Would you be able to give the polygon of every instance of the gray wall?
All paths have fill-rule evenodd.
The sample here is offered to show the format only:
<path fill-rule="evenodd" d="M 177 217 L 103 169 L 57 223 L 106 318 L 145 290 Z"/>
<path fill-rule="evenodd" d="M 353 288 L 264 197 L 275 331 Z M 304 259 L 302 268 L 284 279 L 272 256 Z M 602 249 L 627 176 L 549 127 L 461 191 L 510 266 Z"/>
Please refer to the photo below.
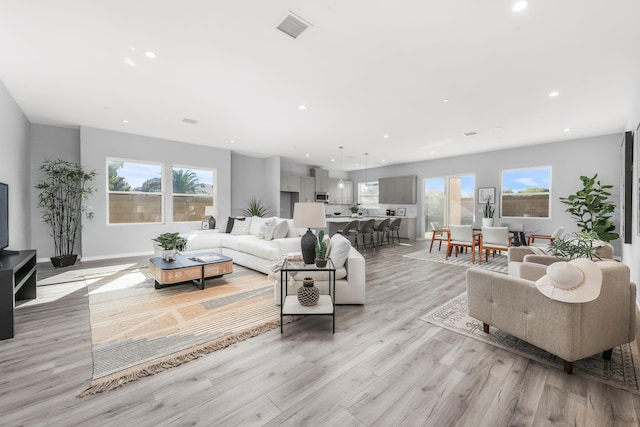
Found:
<path fill-rule="evenodd" d="M 232 153 L 231 156 L 231 175 L 233 190 L 231 200 L 231 213 L 233 216 L 242 215 L 241 211 L 247 208 L 249 200 L 254 197 L 262 201 L 263 205 L 267 208 L 269 216 L 276 215 L 278 203 L 278 201 L 272 199 L 267 189 L 267 159 L 253 157 Z"/>
<path fill-rule="evenodd" d="M 199 221 L 174 223 L 172 219 L 172 197 L 164 197 L 165 224 L 129 224 L 107 225 L 107 192 L 106 159 L 110 157 L 163 163 L 165 168 L 165 177 L 170 175 L 172 165 L 176 165 L 217 169 L 217 201 L 220 219 L 229 217 L 231 202 L 231 152 L 227 150 L 160 139 L 91 128 L 82 127 L 80 131 L 81 163 L 86 170 L 95 170 L 98 174 L 96 182 L 99 191 L 86 202 L 96 214 L 93 220 L 83 220 L 84 227 L 82 238 L 83 259 L 107 258 L 152 253 L 151 239 L 164 232 L 187 232 L 202 227 Z"/>
<path fill-rule="evenodd" d="M 33 215 L 31 215 L 31 227 L 32 233 L 31 246 L 38 251 L 39 260 L 45 260 L 54 255 L 54 246 L 50 231 L 50 227 L 42 222 L 41 212 L 37 207 L 38 191 L 32 188 L 41 180 L 40 166 L 45 159 L 55 160 L 61 159 L 80 164 L 80 130 L 36 124 L 30 124 L 29 138 L 31 154 L 30 159 L 30 172 L 32 184 L 31 197 L 31 206 L 33 206 Z M 79 238 L 76 244 L 75 253 L 82 253 L 81 242 Z"/>
<path fill-rule="evenodd" d="M 423 236 L 425 231 L 423 215 L 423 191 L 425 178 L 462 174 L 475 174 L 476 187 L 495 187 L 498 193 L 501 185 L 501 170 L 508 169 L 548 166 L 552 166 L 552 200 L 551 217 L 547 219 L 517 219 L 528 229 L 549 233 L 559 226 L 564 226 L 567 232 L 577 231 L 576 225 L 557 198 L 576 192 L 582 186 L 578 176 L 598 174 L 600 179 L 605 183 L 614 185 L 612 201 L 619 205 L 620 159 L 620 145 L 622 134 L 607 135 L 520 148 L 496 151 L 371 169 L 367 170 L 367 180 L 372 181 L 384 177 L 410 175 L 418 175 L 418 203 L 415 208 L 418 216 L 418 236 Z M 350 172 L 349 179 L 356 183 L 364 181 L 365 171 Z M 613 242 L 618 255 L 621 251 L 620 240 Z M 476 223 L 480 224 L 481 218 L 476 209 Z M 497 215 L 493 219 L 498 223 L 502 222 Z M 619 218 L 616 218 L 616 226 L 619 230 Z M 512 218 L 504 222 L 515 222 Z"/>
<path fill-rule="evenodd" d="M 0 82 L 0 144 L 2 151 L 0 158 L 0 181 L 9 185 L 9 249 L 20 250 L 31 248 L 31 228 L 30 220 L 32 211 L 30 198 L 32 183 L 29 172 L 29 122 L 18 106 L 15 101 L 2 82 Z"/>

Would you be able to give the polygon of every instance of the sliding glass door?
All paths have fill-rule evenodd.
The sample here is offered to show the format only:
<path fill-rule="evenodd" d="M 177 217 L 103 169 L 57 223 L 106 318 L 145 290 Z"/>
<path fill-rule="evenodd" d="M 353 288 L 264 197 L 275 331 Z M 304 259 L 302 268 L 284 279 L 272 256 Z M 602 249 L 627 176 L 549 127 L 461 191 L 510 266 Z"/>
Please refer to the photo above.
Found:
<path fill-rule="evenodd" d="M 449 225 L 473 225 L 475 218 L 474 208 L 475 204 L 475 175 L 458 175 L 444 177 L 428 178 L 424 180 L 424 202 L 425 224 L 425 237 L 431 237 L 431 222 L 438 222 L 441 226 L 446 227 Z"/>

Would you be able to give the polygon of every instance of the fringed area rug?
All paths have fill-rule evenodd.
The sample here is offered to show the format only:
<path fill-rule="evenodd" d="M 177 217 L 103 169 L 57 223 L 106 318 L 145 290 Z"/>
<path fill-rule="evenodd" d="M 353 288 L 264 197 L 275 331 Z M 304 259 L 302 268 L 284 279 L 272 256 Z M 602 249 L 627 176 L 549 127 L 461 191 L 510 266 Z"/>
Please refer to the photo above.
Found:
<path fill-rule="evenodd" d="M 112 389 L 145 376 L 149 376 L 278 327 L 280 323 L 280 307 L 274 304 L 273 283 L 266 275 L 234 265 L 234 272 L 221 278 L 207 280 L 203 291 L 190 284 L 183 284 L 161 289 L 154 289 L 154 281 L 147 268 L 84 277 L 88 286 L 94 372 L 91 386 L 81 393 L 79 397 Z"/>
<path fill-rule="evenodd" d="M 435 262 L 460 266 L 468 268 L 480 268 L 503 273 L 507 273 L 507 256 L 503 254 L 490 255 L 487 263 L 483 257 L 482 264 L 478 264 L 478 253 L 476 253 L 476 262 L 472 264 L 472 257 L 471 253 L 462 253 L 457 256 L 453 255 L 446 259 L 445 256 L 446 246 L 442 251 L 438 252 L 435 248 L 431 253 L 427 250 L 412 253 L 404 255 L 404 257 L 415 259 Z"/>
<path fill-rule="evenodd" d="M 433 311 L 419 318 L 424 321 L 498 347 L 563 371 L 563 360 L 541 349 L 492 327 L 489 334 L 483 332 L 482 322 L 467 316 L 467 294 L 464 293 Z M 574 362 L 573 374 L 584 378 L 591 379 L 636 394 L 640 395 L 640 389 L 638 384 L 640 361 L 636 343 L 634 342 L 615 347 L 610 361 L 603 360 L 601 353 L 585 359 Z"/>

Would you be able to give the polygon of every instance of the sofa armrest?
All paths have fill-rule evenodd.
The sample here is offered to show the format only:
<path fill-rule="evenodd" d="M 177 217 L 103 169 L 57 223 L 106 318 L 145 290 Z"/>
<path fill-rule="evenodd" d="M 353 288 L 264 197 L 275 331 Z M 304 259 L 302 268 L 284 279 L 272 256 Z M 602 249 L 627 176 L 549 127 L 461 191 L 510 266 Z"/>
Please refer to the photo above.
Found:
<path fill-rule="evenodd" d="M 507 252 L 508 262 L 523 262 L 526 255 L 533 254 L 533 251 L 529 248 L 525 246 L 510 246 Z"/>
<path fill-rule="evenodd" d="M 533 254 L 529 255 L 525 255 L 523 260 L 524 262 L 540 264 L 547 266 L 560 261 L 565 261 L 564 259 L 560 258 L 550 255 L 542 255 Z"/>
<path fill-rule="evenodd" d="M 351 247 L 349 254 L 345 263 L 345 267 L 347 271 L 347 278 L 350 287 L 365 289 L 366 274 L 365 273 L 365 260 L 361 253 L 356 250 L 355 248 Z"/>
<path fill-rule="evenodd" d="M 287 237 L 286 238 L 274 239 L 272 243 L 277 249 L 280 256 L 282 256 L 288 253 L 297 252 L 301 252 L 301 243 L 300 245 L 301 237 Z"/>

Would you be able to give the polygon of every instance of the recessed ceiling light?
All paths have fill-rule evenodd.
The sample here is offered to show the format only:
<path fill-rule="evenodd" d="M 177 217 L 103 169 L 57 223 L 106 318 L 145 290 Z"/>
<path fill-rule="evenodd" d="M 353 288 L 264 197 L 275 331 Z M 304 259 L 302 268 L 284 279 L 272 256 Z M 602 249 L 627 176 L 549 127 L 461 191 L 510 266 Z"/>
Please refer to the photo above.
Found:
<path fill-rule="evenodd" d="M 359 163 L 355 163 L 355 166 L 359 166 Z"/>
<path fill-rule="evenodd" d="M 519 12 L 523 10 L 527 7 L 527 1 L 517 1 L 513 6 L 513 11 L 515 12 Z"/>
<path fill-rule="evenodd" d="M 449 99 L 443 99 L 442 102 L 445 103 L 449 102 Z"/>
<path fill-rule="evenodd" d="M 228 141 L 233 144 L 234 143 L 236 142 L 233 140 Z"/>
<path fill-rule="evenodd" d="M 123 60 L 123 63 L 131 67 L 136 67 L 136 63 L 130 58 L 129 57 L 125 57 Z"/>
<path fill-rule="evenodd" d="M 570 128 L 566 128 L 562 131 L 566 132 L 570 132 L 572 130 Z"/>
<path fill-rule="evenodd" d="M 122 120 L 123 123 L 128 123 L 129 121 L 125 119 L 126 120 Z"/>
<path fill-rule="evenodd" d="M 385 138 L 389 138 L 389 135 L 388 134 L 384 134 L 383 137 Z"/>
<path fill-rule="evenodd" d="M 306 158 L 310 157 L 310 154 L 306 154 L 305 157 L 308 157 Z"/>
<path fill-rule="evenodd" d="M 156 54 L 154 52 L 150 51 L 145 51 L 145 56 L 151 59 L 152 59 L 156 58 Z"/>
<path fill-rule="evenodd" d="M 306 108 L 306 105 L 300 105 L 299 108 L 301 110 L 306 110 L 307 106 Z"/>
<path fill-rule="evenodd" d="M 553 91 L 549 93 L 549 97 L 555 97 L 559 95 L 559 92 L 557 91 Z"/>
<path fill-rule="evenodd" d="M 329 161 L 334 162 L 335 162 L 335 159 L 333 158 Z"/>
<path fill-rule="evenodd" d="M 435 154 L 435 151 L 430 151 L 430 154 Z"/>
<path fill-rule="evenodd" d="M 383 159 L 383 160 L 380 161 L 383 162 L 383 163 L 387 161 Z"/>

